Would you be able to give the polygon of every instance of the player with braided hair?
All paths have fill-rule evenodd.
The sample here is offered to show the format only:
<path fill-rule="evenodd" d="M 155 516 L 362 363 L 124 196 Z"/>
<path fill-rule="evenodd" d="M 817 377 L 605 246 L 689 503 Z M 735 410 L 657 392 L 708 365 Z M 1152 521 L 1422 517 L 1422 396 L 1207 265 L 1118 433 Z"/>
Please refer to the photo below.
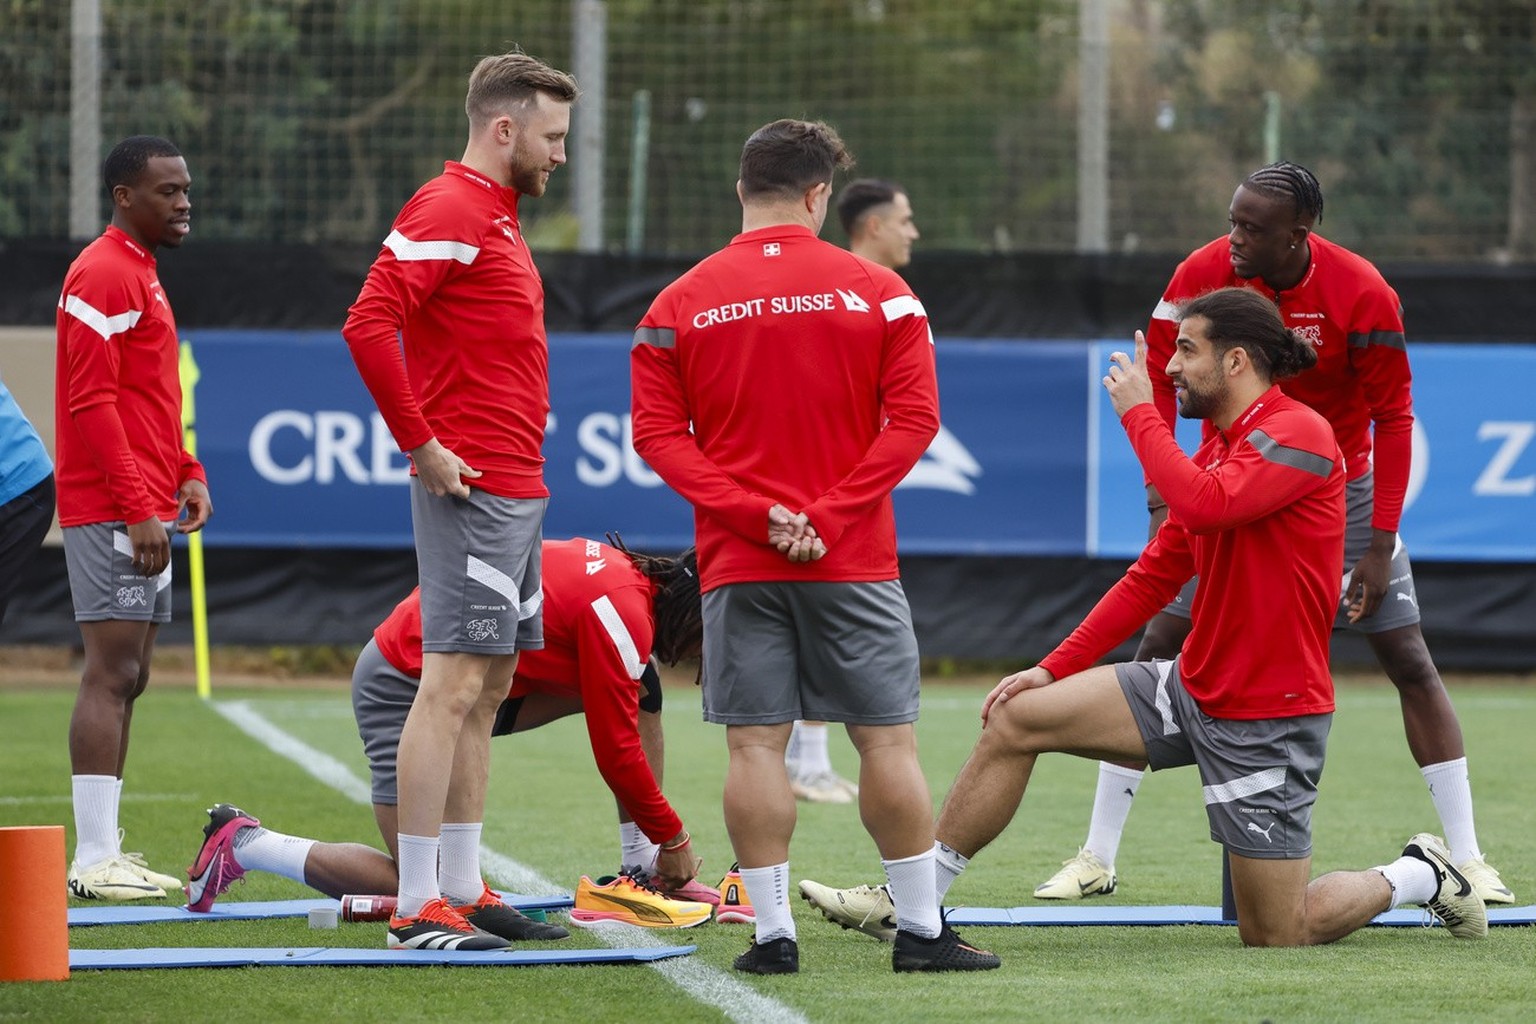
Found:
<path fill-rule="evenodd" d="M 1178 329 L 1175 313 L 1182 302 L 1223 286 L 1245 286 L 1273 299 L 1288 326 L 1310 342 L 1318 355 L 1317 366 L 1282 384 L 1282 390 L 1320 412 L 1332 426 L 1347 460 L 1349 523 L 1338 625 L 1363 633 L 1381 667 L 1398 690 L 1408 746 L 1427 783 L 1453 860 L 1487 903 L 1514 903 L 1514 895 L 1485 860 L 1477 839 L 1465 749 L 1458 719 L 1424 639 L 1410 562 L 1397 532 L 1409 479 L 1413 420 L 1410 373 L 1399 297 L 1368 260 L 1315 233 L 1325 205 L 1318 179 L 1304 166 L 1283 160 L 1255 170 L 1237 188 L 1229 210 L 1230 231 L 1192 253 L 1180 264 L 1153 314 L 1147 333 L 1150 373 L 1159 412 L 1173 424 L 1175 388 L 1166 368 Z M 1114 862 L 1123 828 L 1143 772 L 1140 766 L 1103 763 L 1088 837 L 1079 853 L 1034 892 L 1038 899 L 1075 899 L 1114 892 Z M 1190 632 L 1193 582 L 1148 625 L 1136 659 L 1173 658 Z M 1147 494 L 1153 534 L 1167 514 L 1163 499 L 1149 480 Z"/>
<path fill-rule="evenodd" d="M 526 731 L 572 714 L 584 714 L 598 770 L 616 797 L 620 821 L 620 868 L 691 908 L 700 921 L 719 895 L 695 880 L 700 864 L 682 821 L 661 791 L 663 744 L 660 716 L 663 695 L 655 662 L 671 665 L 699 654 L 702 632 L 697 564 L 693 548 L 671 558 L 631 552 L 612 534 L 609 545 L 582 538 L 542 543 L 545 648 L 521 655 L 509 694 L 496 715 L 493 736 Z M 389 854 L 358 843 L 324 843 L 274 832 L 229 803 L 212 807 L 203 845 L 189 870 L 189 908 L 202 912 L 246 870 L 270 871 L 301 882 L 329 895 L 394 893 L 396 885 L 396 761 L 400 737 L 422 670 L 420 596 L 414 589 L 373 633 L 353 672 L 353 708 L 371 769 L 374 811 Z M 509 939 L 564 938 L 564 928 L 509 916 L 498 933 Z"/>
<path fill-rule="evenodd" d="M 654 556 L 629 550 L 618 533 L 608 533 L 607 538 L 611 546 L 624 553 L 639 572 L 652 581 L 655 591 L 653 609 L 656 622 L 653 655 L 664 664 L 672 666 L 685 659 L 698 657 L 702 634 L 702 618 L 696 554 L 691 547 L 676 557 Z"/>

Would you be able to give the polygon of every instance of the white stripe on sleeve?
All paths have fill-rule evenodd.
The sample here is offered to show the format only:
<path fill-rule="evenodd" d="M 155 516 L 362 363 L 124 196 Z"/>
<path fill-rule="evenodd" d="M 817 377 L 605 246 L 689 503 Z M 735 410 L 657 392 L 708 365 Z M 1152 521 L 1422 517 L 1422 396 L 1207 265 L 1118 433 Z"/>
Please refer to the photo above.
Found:
<path fill-rule="evenodd" d="M 1173 322 L 1178 322 L 1178 306 L 1165 298 L 1159 301 L 1152 314 L 1152 319 Z"/>
<path fill-rule="evenodd" d="M 924 307 L 916 297 L 911 295 L 905 295 L 883 301 L 880 307 L 888 322 L 910 315 L 927 316 Z"/>
<path fill-rule="evenodd" d="M 124 332 L 134 327 L 142 315 L 142 311 L 130 310 L 120 314 L 108 316 L 93 307 L 83 299 L 75 295 L 69 295 L 61 298 L 60 305 L 66 314 L 73 317 L 95 332 L 104 340 L 110 341 L 113 336 Z"/>
<path fill-rule="evenodd" d="M 612 639 L 630 678 L 636 680 L 640 679 L 644 667 L 635 643 L 627 627 L 615 606 L 607 595 L 603 595 L 592 603 L 592 608 Z"/>
<path fill-rule="evenodd" d="M 451 240 L 437 240 L 413 241 L 397 230 L 393 230 L 383 243 L 389 248 L 400 262 L 454 260 L 466 265 L 472 264 L 479 252 L 479 247 Z"/>

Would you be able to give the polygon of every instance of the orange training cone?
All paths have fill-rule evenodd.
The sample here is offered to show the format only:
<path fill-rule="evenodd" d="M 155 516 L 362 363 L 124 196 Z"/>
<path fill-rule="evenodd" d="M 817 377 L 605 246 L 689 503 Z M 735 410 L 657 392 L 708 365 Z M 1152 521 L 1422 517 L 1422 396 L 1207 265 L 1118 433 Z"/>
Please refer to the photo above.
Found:
<path fill-rule="evenodd" d="M 0 827 L 0 891 L 7 895 L 0 903 L 0 934 L 11 938 L 0 944 L 0 981 L 67 981 L 70 975 L 64 826 L 38 826 Z M 23 935 L 26 941 L 11 941 Z"/>

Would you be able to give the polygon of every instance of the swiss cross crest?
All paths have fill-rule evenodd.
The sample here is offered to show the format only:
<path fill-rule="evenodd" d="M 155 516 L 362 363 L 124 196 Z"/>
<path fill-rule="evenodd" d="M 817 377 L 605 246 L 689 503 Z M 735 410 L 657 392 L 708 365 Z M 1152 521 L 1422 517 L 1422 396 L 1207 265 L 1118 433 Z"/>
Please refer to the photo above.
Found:
<path fill-rule="evenodd" d="M 781 244 L 777 242 L 770 242 L 763 245 L 763 254 L 767 257 L 775 257 L 781 255 Z"/>

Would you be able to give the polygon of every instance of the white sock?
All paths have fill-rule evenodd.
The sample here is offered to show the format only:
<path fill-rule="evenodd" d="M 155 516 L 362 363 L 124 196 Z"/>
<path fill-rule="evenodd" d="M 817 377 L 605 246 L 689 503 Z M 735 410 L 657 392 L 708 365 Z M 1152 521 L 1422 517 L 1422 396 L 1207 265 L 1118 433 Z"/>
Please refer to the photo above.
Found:
<path fill-rule="evenodd" d="M 242 869 L 270 872 L 301 883 L 306 883 L 304 868 L 309 851 L 315 844 L 316 840 L 283 834 L 260 826 L 246 826 L 237 829 L 232 844 L 234 859 Z"/>
<path fill-rule="evenodd" d="M 121 783 L 114 775 L 72 775 L 72 799 L 76 830 L 75 862 L 82 868 L 88 868 L 119 853 L 118 820 L 118 806 Z"/>
<path fill-rule="evenodd" d="M 1145 773 L 1106 762 L 1101 762 L 1088 835 L 1083 847 L 1096 855 L 1108 868 L 1113 868 L 1124 829 L 1136 792 Z"/>
<path fill-rule="evenodd" d="M 781 937 L 796 938 L 797 934 L 789 903 L 789 873 L 788 862 L 757 868 L 741 868 L 740 873 L 756 916 L 755 943 L 762 944 Z"/>
<path fill-rule="evenodd" d="M 1393 906 L 1404 904 L 1424 904 L 1434 897 L 1439 888 L 1437 873 L 1426 861 L 1416 857 L 1403 856 L 1388 865 L 1374 868 L 1384 876 L 1393 890 Z"/>
<path fill-rule="evenodd" d="M 118 822 L 120 818 L 120 810 L 124 780 L 120 778 L 115 778 L 115 789 L 112 799 L 112 821 Z M 122 855 L 122 841 L 124 834 L 124 829 L 119 825 L 116 830 L 116 854 Z"/>
<path fill-rule="evenodd" d="M 804 722 L 795 722 L 794 729 L 798 736 L 797 756 L 796 760 L 802 775 L 811 776 L 827 773 L 832 770 L 828 755 L 828 726 L 824 723 L 811 724 Z"/>
<path fill-rule="evenodd" d="M 442 895 L 438 885 L 439 838 L 408 835 L 401 833 L 398 837 L 398 863 L 400 879 L 397 913 L 404 916 L 417 914 L 425 903 Z"/>
<path fill-rule="evenodd" d="M 940 841 L 936 841 L 934 846 L 935 860 L 935 889 L 937 896 L 937 903 L 942 906 L 949 890 L 965 869 L 970 860 Z"/>
<path fill-rule="evenodd" d="M 659 846 L 651 841 L 633 821 L 619 823 L 619 834 L 621 849 L 620 867 L 625 868 L 637 867 L 646 874 L 653 873 Z"/>
<path fill-rule="evenodd" d="M 1472 801 L 1466 757 L 1420 768 L 1429 789 L 1432 800 L 1441 821 L 1452 862 L 1458 865 L 1483 857 L 1476 836 Z"/>
<path fill-rule="evenodd" d="M 484 891 L 484 884 L 480 869 L 479 850 L 483 827 L 481 822 L 467 823 L 446 823 L 441 826 L 440 859 L 438 874 L 438 887 L 442 895 L 452 903 L 458 905 L 473 903 L 480 899 Z"/>
<path fill-rule="evenodd" d="M 937 893 L 935 849 L 931 849 L 916 856 L 895 860 L 882 860 L 888 883 L 888 890 L 895 905 L 898 928 L 925 938 L 935 938 L 940 934 L 942 923 Z"/>

